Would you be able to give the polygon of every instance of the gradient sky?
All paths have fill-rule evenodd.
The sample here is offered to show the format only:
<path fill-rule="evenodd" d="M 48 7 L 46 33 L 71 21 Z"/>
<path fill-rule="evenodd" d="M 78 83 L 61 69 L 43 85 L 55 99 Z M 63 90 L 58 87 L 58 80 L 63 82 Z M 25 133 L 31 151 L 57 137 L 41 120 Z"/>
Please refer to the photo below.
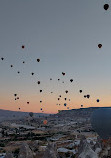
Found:
<path fill-rule="evenodd" d="M 40 109 L 42 107 L 45 113 L 55 113 L 59 110 L 66 109 L 68 108 L 63 106 L 65 102 L 64 99 L 66 97 L 72 100 L 66 105 L 71 108 L 79 108 L 83 103 L 84 107 L 101 106 L 111 106 L 111 102 L 110 98 L 111 94 L 111 36 L 111 8 L 106 11 L 103 9 L 103 5 L 107 3 L 111 6 L 111 2 L 107 0 L 35 0 L 0 0 L 0 58 L 5 57 L 4 61 L 0 61 L 0 109 L 17 110 L 19 106 L 22 111 L 26 111 L 41 112 Z M 62 95 L 61 106 L 55 105 L 59 103 L 57 99 L 60 94 Z M 14 94 L 17 93 L 21 100 L 15 101 L 14 98 Z M 89 100 L 83 98 L 84 94 L 90 94 L 91 98 Z M 99 50 L 98 43 L 102 43 L 103 47 Z M 37 80 L 41 80 L 41 85 L 37 85 Z M 37 58 L 41 59 L 40 63 L 35 62 Z M 70 78 L 74 78 L 74 82 L 70 83 Z M 78 93 L 80 89 L 84 90 L 82 94 Z M 31 76 L 31 72 L 35 72 L 35 76 Z M 62 76 L 62 72 L 66 72 L 66 76 Z M 69 90 L 69 94 L 65 94 L 65 90 Z M 41 88 L 44 93 L 38 93 Z M 99 97 L 100 103 L 95 102 Z M 25 49 L 20 48 L 25 44 Z M 29 105 L 27 105 L 27 101 L 31 101 Z M 9 66 L 13 64 L 13 69 Z M 60 78 L 60 83 L 56 80 Z M 42 100 L 42 105 L 38 102 Z M 22 64 L 23 60 L 27 63 Z M 51 90 L 55 93 L 50 94 Z M 16 73 L 20 70 L 20 74 Z M 66 82 L 63 85 L 62 81 Z M 49 81 L 51 77 L 53 80 Z"/>

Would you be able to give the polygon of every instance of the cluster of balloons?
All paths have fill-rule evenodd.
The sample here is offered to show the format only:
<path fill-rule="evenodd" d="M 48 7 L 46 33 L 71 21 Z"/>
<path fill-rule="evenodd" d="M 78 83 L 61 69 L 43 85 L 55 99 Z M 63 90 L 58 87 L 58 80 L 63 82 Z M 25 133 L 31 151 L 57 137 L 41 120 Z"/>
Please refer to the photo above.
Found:
<path fill-rule="evenodd" d="M 108 4 L 104 4 L 103 8 L 105 8 L 103 9 L 107 11 L 109 9 L 109 5 Z M 86 94 L 82 97 L 89 99 L 90 99 L 90 94 Z M 19 100 L 19 96 L 18 98 L 17 94 L 14 94 L 15 98 L 15 100 Z M 98 48 L 102 49 L 100 48 L 102 48 L 102 44 L 100 42 L 98 45 Z M 59 95 L 60 96 L 56 99 L 59 101 L 61 100 L 59 99 L 63 96 Z M 38 58 L 35 60 L 39 63 L 41 60 Z M 40 79 L 38 82 L 37 80 L 37 84 L 40 85 L 41 83 Z M 64 100 L 67 101 L 68 100 L 69 101 L 71 100 L 65 97 Z M 25 45 L 22 45 L 21 48 L 24 49 L 25 49 Z M 64 72 L 62 72 L 62 75 L 64 76 L 67 74 Z M 79 93 L 83 93 L 82 88 L 81 90 L 80 88 Z M 74 81 L 71 77 L 70 82 L 72 83 Z M 68 94 L 69 90 L 65 90 L 65 93 Z M 96 101 L 97 103 L 101 101 L 99 99 L 98 98 Z M 12 68 L 15 66 L 11 64 L 10 67 Z M 35 73 L 33 72 L 31 73 L 32 77 Z M 40 89 L 40 93 L 44 92 L 42 91 L 44 90 Z M 4 59 L 4 57 L 1 57 L 2 62 Z M 64 103 L 64 106 L 67 106 L 67 103 Z M 43 108 L 41 108 L 40 109 L 43 113 Z M 27 104 L 30 104 L 29 100 L 28 102 L 27 100 Z M 56 105 L 62 105 L 60 103 L 58 104 L 58 102 Z M 25 61 L 22 61 L 23 64 L 25 64 Z M 17 71 L 18 74 L 20 74 L 20 71 Z M 50 81 L 52 81 L 52 78 L 50 78 Z M 58 78 L 58 81 L 60 81 L 60 78 Z M 42 103 L 42 100 L 40 100 L 40 103 Z M 30 113 L 30 116 L 32 116 L 32 113 Z M 53 93 L 51 90 L 51 95 Z M 64 83 L 64 81 L 61 82 Z M 83 105 L 80 106 L 83 107 Z M 69 109 L 69 107 L 66 108 Z M 19 109 L 20 111 L 20 108 Z"/>

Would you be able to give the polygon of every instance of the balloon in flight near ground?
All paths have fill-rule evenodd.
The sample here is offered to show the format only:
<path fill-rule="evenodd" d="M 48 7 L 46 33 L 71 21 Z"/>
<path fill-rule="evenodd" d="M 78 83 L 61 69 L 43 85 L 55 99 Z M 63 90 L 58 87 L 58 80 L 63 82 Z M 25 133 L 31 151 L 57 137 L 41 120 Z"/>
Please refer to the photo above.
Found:
<path fill-rule="evenodd" d="M 45 125 L 49 122 L 46 120 L 44 120 L 43 123 Z"/>
<path fill-rule="evenodd" d="M 33 112 L 30 112 L 29 115 L 31 117 L 33 117 Z"/>

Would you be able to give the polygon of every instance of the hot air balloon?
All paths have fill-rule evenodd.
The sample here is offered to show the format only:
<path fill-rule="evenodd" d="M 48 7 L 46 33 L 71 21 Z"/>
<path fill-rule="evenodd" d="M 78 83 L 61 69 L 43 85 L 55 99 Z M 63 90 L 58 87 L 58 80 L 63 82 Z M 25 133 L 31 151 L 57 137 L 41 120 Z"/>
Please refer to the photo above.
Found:
<path fill-rule="evenodd" d="M 95 101 L 99 102 L 101 100 L 98 99 Z"/>
<path fill-rule="evenodd" d="M 42 91 L 43 90 L 40 90 L 40 94 Z"/>
<path fill-rule="evenodd" d="M 106 140 L 110 138 L 111 138 L 111 107 L 102 107 L 104 108 L 100 108 L 94 111 L 91 118 L 91 123 L 92 127 L 98 134 L 102 139 L 106 139 Z"/>
<path fill-rule="evenodd" d="M 89 93 L 87 96 L 88 100 L 90 97 Z"/>
<path fill-rule="evenodd" d="M 29 102 L 26 103 L 29 104 Z"/>
<path fill-rule="evenodd" d="M 1 59 L 2 60 L 4 60 L 3 56 Z"/>
<path fill-rule="evenodd" d="M 26 61 L 23 61 L 23 65 L 25 62 Z"/>
<path fill-rule="evenodd" d="M 43 124 L 46 125 L 48 121 L 46 119 L 45 121 L 44 119 Z"/>
<path fill-rule="evenodd" d="M 58 81 L 60 80 L 59 78 Z"/>
<path fill-rule="evenodd" d="M 31 74 L 34 75 L 33 71 Z"/>
<path fill-rule="evenodd" d="M 26 46 L 22 45 L 22 49 L 26 48 L 24 47 Z"/>
<path fill-rule="evenodd" d="M 64 91 L 67 93 L 68 93 L 68 90 Z"/>
<path fill-rule="evenodd" d="M 40 62 L 40 59 L 37 59 L 37 62 Z"/>
<path fill-rule="evenodd" d="M 64 103 L 64 107 L 65 106 L 68 104 Z"/>
<path fill-rule="evenodd" d="M 57 99 L 60 100 L 60 98 Z"/>
<path fill-rule="evenodd" d="M 13 67 L 13 65 L 10 65 L 10 67 Z"/>
<path fill-rule="evenodd" d="M 58 96 L 61 97 L 61 95 Z"/>
<path fill-rule="evenodd" d="M 88 96 L 84 95 L 84 99 L 85 98 Z"/>
<path fill-rule="evenodd" d="M 33 117 L 33 112 L 30 112 L 29 115 L 31 117 Z"/>
<path fill-rule="evenodd" d="M 40 110 L 42 111 L 42 107 Z"/>
<path fill-rule="evenodd" d="M 98 47 L 101 48 L 102 48 L 102 44 L 98 44 Z"/>
<path fill-rule="evenodd" d="M 63 77 L 65 74 L 63 71 L 62 73 Z"/>
<path fill-rule="evenodd" d="M 19 74 L 20 72 L 21 71 L 16 72 Z"/>
<path fill-rule="evenodd" d="M 80 106 L 83 107 L 83 105 Z"/>
<path fill-rule="evenodd" d="M 40 81 L 36 82 L 39 84 L 40 84 Z"/>
<path fill-rule="evenodd" d="M 42 103 L 42 101 L 39 102 Z"/>
<path fill-rule="evenodd" d="M 52 78 L 49 79 L 52 80 Z"/>
<path fill-rule="evenodd" d="M 70 79 L 70 82 L 73 82 L 73 79 Z"/>
<path fill-rule="evenodd" d="M 109 4 L 106 4 L 102 7 L 106 10 L 108 10 L 109 6 Z"/>
<path fill-rule="evenodd" d="M 82 93 L 82 90 L 79 90 L 80 93 Z"/>
<path fill-rule="evenodd" d="M 64 98 L 64 100 L 67 100 L 67 98 Z"/>

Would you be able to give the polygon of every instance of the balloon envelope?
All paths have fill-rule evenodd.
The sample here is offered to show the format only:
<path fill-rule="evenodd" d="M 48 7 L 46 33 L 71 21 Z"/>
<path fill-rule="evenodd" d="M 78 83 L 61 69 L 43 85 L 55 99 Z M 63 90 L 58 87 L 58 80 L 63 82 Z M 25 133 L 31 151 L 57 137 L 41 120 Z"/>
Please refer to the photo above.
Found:
<path fill-rule="evenodd" d="M 46 125 L 48 121 L 46 119 L 45 121 L 44 119 L 43 124 Z"/>
<path fill-rule="evenodd" d="M 111 107 L 102 107 L 104 108 L 100 108 L 94 111 L 91 117 L 91 123 L 93 128 L 98 134 L 102 139 L 107 139 L 111 137 Z"/>

